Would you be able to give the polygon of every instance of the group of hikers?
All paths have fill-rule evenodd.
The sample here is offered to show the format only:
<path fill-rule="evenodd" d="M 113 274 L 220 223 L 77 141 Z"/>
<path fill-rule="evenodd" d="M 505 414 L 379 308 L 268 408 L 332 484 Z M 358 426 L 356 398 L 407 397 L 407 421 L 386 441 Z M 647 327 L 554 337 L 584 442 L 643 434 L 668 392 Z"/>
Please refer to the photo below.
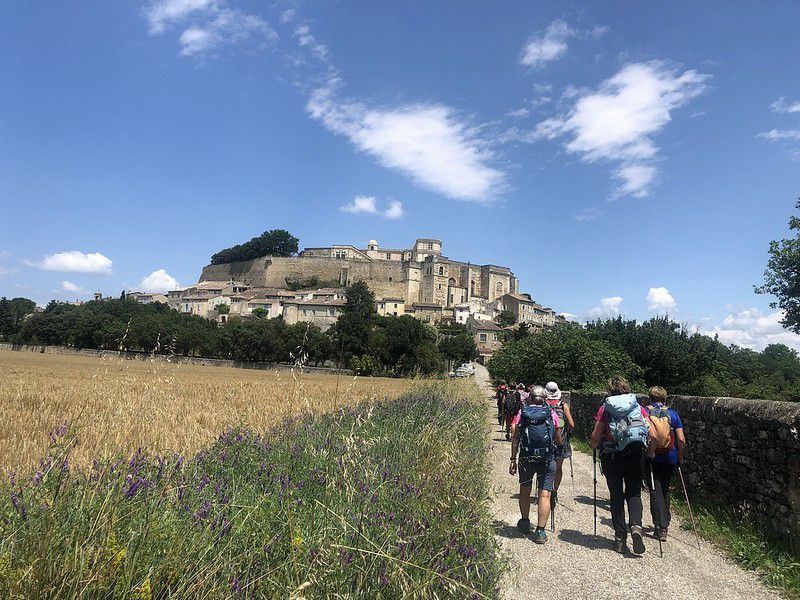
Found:
<path fill-rule="evenodd" d="M 684 459 L 686 444 L 682 422 L 677 412 L 666 404 L 667 392 L 660 386 L 650 387 L 647 402 L 640 404 L 625 378 L 616 375 L 608 381 L 607 397 L 597 412 L 589 443 L 594 452 L 595 472 L 595 535 L 597 515 L 596 477 L 597 455 L 608 486 L 614 536 L 613 550 L 622 554 L 628 551 L 627 540 L 630 533 L 634 554 L 643 554 L 645 550 L 642 525 L 642 483 L 649 489 L 653 533 L 660 545 L 666 542 L 670 523 L 670 484 Z M 506 440 L 511 440 L 510 474 L 519 476 L 519 505 L 521 517 L 516 525 L 523 534 L 531 533 L 530 508 L 534 476 L 537 483 L 537 521 L 533 536 L 535 543 L 544 544 L 547 540 L 546 526 L 549 518 L 554 531 L 554 512 L 563 475 L 563 462 L 568 459 L 572 470 L 572 452 L 570 436 L 575 426 L 569 403 L 565 401 L 557 383 L 552 381 L 543 386 L 501 381 L 496 391 L 498 425 L 504 427 Z"/>

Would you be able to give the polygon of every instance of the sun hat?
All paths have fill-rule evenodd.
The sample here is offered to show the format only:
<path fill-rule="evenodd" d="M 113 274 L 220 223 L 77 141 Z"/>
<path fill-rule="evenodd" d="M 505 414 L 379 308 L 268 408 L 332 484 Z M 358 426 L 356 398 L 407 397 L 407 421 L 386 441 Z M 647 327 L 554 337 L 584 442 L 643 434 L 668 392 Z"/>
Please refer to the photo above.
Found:
<path fill-rule="evenodd" d="M 546 384 L 545 390 L 547 395 L 548 400 L 557 400 L 561 399 L 562 393 L 558 386 L 556 382 L 551 381 Z"/>

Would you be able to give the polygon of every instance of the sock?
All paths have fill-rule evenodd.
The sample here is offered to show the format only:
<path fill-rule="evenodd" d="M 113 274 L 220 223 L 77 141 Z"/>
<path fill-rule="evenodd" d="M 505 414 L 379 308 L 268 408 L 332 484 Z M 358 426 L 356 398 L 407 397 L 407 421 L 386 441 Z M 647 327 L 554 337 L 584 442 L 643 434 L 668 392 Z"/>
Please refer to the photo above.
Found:
<path fill-rule="evenodd" d="M 536 532 L 543 531 L 546 529 L 543 527 L 537 526 L 536 528 Z"/>

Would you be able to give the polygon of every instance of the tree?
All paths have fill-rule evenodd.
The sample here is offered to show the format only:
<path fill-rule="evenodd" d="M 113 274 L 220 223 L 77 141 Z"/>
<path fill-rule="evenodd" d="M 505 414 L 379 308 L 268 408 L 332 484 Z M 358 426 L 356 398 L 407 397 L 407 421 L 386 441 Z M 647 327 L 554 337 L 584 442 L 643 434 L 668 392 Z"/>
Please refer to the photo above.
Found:
<path fill-rule="evenodd" d="M 19 297 L 9 300 L 4 297 L 0 299 L 0 339 L 9 339 L 18 333 L 26 317 L 35 311 L 36 306 L 35 302 L 26 298 Z"/>
<path fill-rule="evenodd" d="M 369 353 L 372 328 L 376 321 L 375 298 L 365 282 L 358 281 L 345 289 L 346 303 L 342 308 L 341 314 L 333 328 L 333 333 L 340 363 L 346 363 L 352 356 L 359 356 Z"/>
<path fill-rule="evenodd" d="M 777 301 L 770 304 L 771 308 L 780 308 L 784 313 L 782 324 L 796 333 L 800 333 L 800 217 L 791 216 L 789 220 L 789 229 L 794 235 L 789 238 L 777 241 L 770 241 L 769 252 L 770 257 L 764 275 L 764 282 L 762 286 L 755 288 L 756 293 L 773 295 L 777 297 Z M 794 206 L 800 210 L 800 199 Z"/>
<path fill-rule="evenodd" d="M 282 257 L 291 256 L 297 253 L 299 246 L 299 239 L 292 235 L 287 230 L 278 229 L 267 231 L 245 243 L 221 250 L 211 256 L 211 264 L 222 264 L 250 260 L 265 256 L 278 256 Z"/>
<path fill-rule="evenodd" d="M 607 380 L 613 375 L 620 374 L 626 377 L 635 388 L 642 388 L 642 370 L 626 353 L 615 348 L 607 342 L 596 339 L 578 324 L 565 324 L 560 327 L 544 331 L 517 341 L 508 342 L 489 360 L 488 369 L 494 379 L 515 380 L 530 383 L 554 380 L 564 389 L 605 391 Z"/>
<path fill-rule="evenodd" d="M 497 324 L 503 327 L 514 325 L 517 321 L 516 317 L 513 311 L 506 309 L 499 313 L 496 319 Z"/>
<path fill-rule="evenodd" d="M 439 350 L 445 359 L 451 360 L 455 364 L 461 364 L 475 360 L 478 356 L 478 351 L 473 335 L 470 334 L 463 325 L 461 325 L 452 333 L 443 333 L 440 338 L 438 345 Z"/>

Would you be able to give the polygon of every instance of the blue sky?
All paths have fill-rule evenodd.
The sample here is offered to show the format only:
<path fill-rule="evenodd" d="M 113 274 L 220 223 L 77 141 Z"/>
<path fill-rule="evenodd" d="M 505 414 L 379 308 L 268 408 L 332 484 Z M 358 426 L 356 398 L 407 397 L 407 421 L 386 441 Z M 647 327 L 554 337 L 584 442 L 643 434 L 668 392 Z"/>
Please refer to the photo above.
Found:
<path fill-rule="evenodd" d="M 441 237 L 451 258 L 509 265 L 536 300 L 579 318 L 621 314 L 642 319 L 665 311 L 726 341 L 756 347 L 779 340 L 800 348 L 797 337 L 782 331 L 768 298 L 754 295 L 751 287 L 761 280 L 769 240 L 782 236 L 800 188 L 800 80 L 798 76 L 800 3 L 773 2 L 768 10 L 744 3 L 509 3 L 447 2 L 275 4 L 218 0 L 157 0 L 143 3 L 4 2 L 0 31 L 0 208 L 0 295 L 31 297 L 38 301 L 84 297 L 96 289 L 105 292 L 193 283 L 213 252 L 273 228 L 288 228 L 307 247 L 339 242 L 405 247 L 417 237 Z"/>

